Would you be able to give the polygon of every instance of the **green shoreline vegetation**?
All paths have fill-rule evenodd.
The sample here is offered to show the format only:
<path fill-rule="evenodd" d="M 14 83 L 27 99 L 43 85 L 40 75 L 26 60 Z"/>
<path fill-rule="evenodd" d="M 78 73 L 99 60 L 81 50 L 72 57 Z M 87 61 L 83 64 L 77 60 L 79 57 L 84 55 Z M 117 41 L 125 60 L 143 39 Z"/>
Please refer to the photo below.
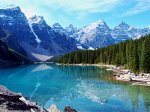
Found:
<path fill-rule="evenodd" d="M 110 65 L 123 66 L 128 69 L 135 73 L 150 73 L 150 34 L 136 40 L 130 40 L 113 45 L 95 50 L 83 50 L 77 51 L 67 54 L 63 56 L 59 59 L 59 63 L 70 64 L 96 64 L 101 63 Z"/>

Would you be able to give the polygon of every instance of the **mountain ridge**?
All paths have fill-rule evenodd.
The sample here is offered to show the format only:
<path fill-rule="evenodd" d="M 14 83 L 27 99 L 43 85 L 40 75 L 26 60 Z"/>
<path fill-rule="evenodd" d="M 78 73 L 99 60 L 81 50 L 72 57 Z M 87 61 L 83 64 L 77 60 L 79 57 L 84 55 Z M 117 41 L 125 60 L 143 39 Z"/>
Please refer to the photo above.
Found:
<path fill-rule="evenodd" d="M 73 39 L 67 38 L 66 35 L 61 35 L 58 33 L 54 32 L 51 28 L 46 22 L 43 17 L 39 16 L 34 16 L 31 18 L 27 19 L 27 18 L 18 6 L 14 7 L 14 5 L 12 8 L 0 9 L 0 30 L 2 31 L 0 36 L 0 40 L 4 40 L 4 41 L 8 46 L 9 48 L 13 49 L 18 52 L 30 58 L 31 60 L 36 61 L 45 61 L 48 59 L 53 57 L 54 56 L 61 55 L 70 52 L 74 50 L 77 50 L 77 48 L 74 43 Z"/>
<path fill-rule="evenodd" d="M 108 46 L 116 43 L 125 41 L 131 39 L 137 39 L 141 37 L 146 35 L 146 34 L 150 33 L 150 28 L 148 27 L 144 28 L 140 28 L 132 26 L 131 26 L 123 21 L 118 24 L 118 25 L 113 28 L 110 28 L 107 24 L 103 19 L 101 19 L 97 21 L 85 26 L 82 28 L 77 28 L 72 25 L 72 28 L 75 28 L 71 30 L 75 31 L 70 33 L 67 32 L 66 29 L 68 26 L 65 28 L 64 28 L 58 23 L 56 24 L 59 24 L 59 29 L 56 28 L 58 27 L 53 27 L 52 29 L 57 32 L 59 33 L 63 33 L 64 34 L 69 35 L 69 37 L 75 38 L 77 42 L 86 46 L 89 48 L 91 47 L 95 49 Z"/>
<path fill-rule="evenodd" d="M 122 22 L 112 29 L 111 29 L 103 19 L 101 19 L 96 22 L 94 22 L 82 28 L 77 28 L 75 27 L 71 24 L 65 28 L 62 27 L 59 23 L 55 23 L 51 26 L 48 25 L 45 20 L 44 17 L 35 15 L 29 18 L 27 18 L 23 12 L 22 12 L 20 7 L 16 6 L 12 6 L 5 9 L 0 9 L 0 40 L 1 40 L 6 43 L 7 46 L 12 49 L 25 56 L 34 61 L 44 61 L 48 60 L 53 57 L 61 55 L 77 50 L 93 50 L 99 48 L 108 46 L 113 44 L 131 39 L 136 39 L 149 33 L 150 31 L 150 27 L 144 28 L 143 29 L 134 27 L 129 25 L 124 22 Z"/>

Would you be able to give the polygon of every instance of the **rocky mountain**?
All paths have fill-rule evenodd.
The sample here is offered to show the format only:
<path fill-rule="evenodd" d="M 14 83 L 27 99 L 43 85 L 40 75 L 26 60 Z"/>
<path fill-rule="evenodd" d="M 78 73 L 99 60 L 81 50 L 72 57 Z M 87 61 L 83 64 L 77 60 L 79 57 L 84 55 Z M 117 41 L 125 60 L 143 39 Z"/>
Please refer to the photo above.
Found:
<path fill-rule="evenodd" d="M 90 47 L 97 48 L 107 46 L 113 44 L 115 40 L 111 37 L 111 30 L 104 21 L 105 20 L 100 20 L 98 21 L 87 26 L 86 26 L 79 31 L 78 34 L 78 40 L 83 44 L 87 46 L 92 46 Z"/>
<path fill-rule="evenodd" d="M 104 20 L 100 20 L 96 22 L 84 27 L 78 32 L 78 36 L 77 38 L 81 43 L 94 48 L 98 48 L 103 47 L 120 42 L 131 39 L 137 39 L 149 33 L 150 33 L 150 28 L 144 28 L 142 29 L 134 27 L 129 25 L 124 22 L 122 22 L 117 26 L 112 29 L 110 29 Z"/>
<path fill-rule="evenodd" d="M 79 29 L 78 29 L 71 24 L 69 25 L 65 28 L 64 28 L 58 23 L 56 23 L 52 25 L 52 30 L 62 35 L 66 35 L 67 39 L 71 39 L 72 41 L 73 42 L 74 42 L 76 47 L 77 47 L 78 50 L 82 50 L 89 49 L 92 48 L 81 43 L 78 39 L 78 34 L 77 34 L 79 31 Z"/>
<path fill-rule="evenodd" d="M 76 43 L 75 45 L 74 39 L 67 38 L 67 36 L 65 35 L 63 35 L 52 30 L 50 26 L 47 25 L 43 17 L 38 16 L 34 16 L 28 20 L 24 14 L 19 7 L 15 6 L 11 6 L 13 7 L 3 8 L 5 9 L 0 9 L 0 30 L 4 32 L 0 34 L 0 40 L 3 40 L 8 46 L 10 48 L 20 53 L 26 57 L 30 57 L 28 58 L 35 61 L 45 61 L 50 58 L 54 56 L 61 55 L 70 52 L 74 50 L 77 50 Z"/>
<path fill-rule="evenodd" d="M 129 25 L 124 22 L 121 22 L 120 24 L 113 29 L 112 30 L 111 34 L 114 39 L 116 39 L 116 42 L 119 42 L 127 40 L 133 38 L 131 39 L 136 39 L 140 38 L 140 37 L 145 35 L 149 33 L 150 31 L 148 28 L 144 28 L 142 29 L 134 27 Z"/>
<path fill-rule="evenodd" d="M 39 16 L 34 16 L 29 19 L 29 25 L 34 33 L 37 38 L 38 42 L 39 43 L 37 47 L 38 50 L 39 48 L 39 51 L 43 51 L 39 54 L 45 54 L 49 56 L 56 56 L 67 53 L 71 51 L 77 50 L 76 45 L 73 39 L 67 38 L 68 37 L 64 34 L 58 33 L 56 31 L 52 30 L 52 28 L 48 25 L 47 24 L 43 17 Z M 35 50 L 31 51 L 34 52 L 34 51 Z"/>
<path fill-rule="evenodd" d="M 21 54 L 13 50 L 8 48 L 8 47 L 4 42 L 0 41 L 0 68 L 12 67 L 15 66 L 20 65 L 26 63 L 24 64 L 31 63 L 33 62 L 30 60 L 26 57 L 25 57 Z"/>
<path fill-rule="evenodd" d="M 129 25 L 123 22 L 121 22 L 118 26 L 114 27 L 114 30 L 113 28 L 111 33 L 112 37 L 118 41 L 125 40 L 132 38 L 132 36 L 130 35 L 128 35 L 128 31 L 130 27 Z"/>
<path fill-rule="evenodd" d="M 69 52 L 81 49 L 89 49 L 91 50 L 110 45 L 130 39 L 136 39 L 149 33 L 150 31 L 150 27 L 141 29 L 142 28 L 137 28 L 129 25 L 123 22 L 122 22 L 117 26 L 112 29 L 108 26 L 104 20 L 100 20 L 96 22 L 79 29 L 75 27 L 71 24 L 65 28 L 64 28 L 58 23 L 53 24 L 51 28 L 46 22 L 42 16 L 34 16 L 28 19 L 26 17 L 19 7 L 17 6 L 12 6 L 6 8 L 0 9 L 0 40 L 5 43 L 8 47 L 8 49 L 11 49 L 25 57 L 27 57 L 31 60 L 36 61 L 44 61 L 48 60 L 53 57 L 56 56 L 62 55 Z"/>
<path fill-rule="evenodd" d="M 12 8 L 0 9 L 0 26 L 1 34 L 0 39 L 7 44 L 9 48 L 14 49 L 24 55 L 27 56 L 27 52 L 23 49 L 22 43 L 25 43 L 23 42 L 36 46 L 35 38 L 31 31 L 30 30 L 28 23 L 28 21 L 25 16 L 21 11 L 19 7 L 10 7 Z"/>
<path fill-rule="evenodd" d="M 110 28 L 109 27 L 104 20 L 100 20 L 96 22 L 79 29 L 78 29 L 71 24 L 65 28 L 64 28 L 58 23 L 53 24 L 53 25 L 52 29 L 56 32 L 63 34 L 67 36 L 67 38 L 73 38 L 76 40 L 76 44 L 78 49 L 89 49 L 93 50 L 94 49 L 103 47 L 107 46 L 120 42 L 125 41 L 131 39 L 137 39 L 141 37 L 141 36 L 145 36 L 146 34 L 150 33 L 150 27 L 146 28 L 137 28 L 129 25 L 124 22 L 122 22 L 117 26 L 112 29 Z"/>

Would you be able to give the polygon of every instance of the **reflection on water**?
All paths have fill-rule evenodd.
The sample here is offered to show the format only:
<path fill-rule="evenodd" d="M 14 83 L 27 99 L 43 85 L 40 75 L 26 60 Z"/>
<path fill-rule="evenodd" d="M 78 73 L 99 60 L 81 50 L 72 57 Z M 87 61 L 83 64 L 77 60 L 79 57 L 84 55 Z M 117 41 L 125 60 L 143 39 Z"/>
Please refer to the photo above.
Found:
<path fill-rule="evenodd" d="M 0 84 L 7 86 L 10 89 L 16 92 L 20 92 L 27 97 L 33 101 L 35 101 L 46 108 L 47 108 L 53 103 L 57 104 L 61 110 L 65 105 L 69 105 L 73 107 L 77 110 L 81 112 L 138 112 L 150 112 L 150 88 L 148 87 L 137 86 L 133 86 L 127 83 L 116 81 L 114 79 L 111 71 L 107 71 L 105 68 L 101 68 L 92 66 L 64 66 L 40 64 L 41 65 L 34 65 L 18 67 L 19 68 L 4 69 L 0 70 Z"/>

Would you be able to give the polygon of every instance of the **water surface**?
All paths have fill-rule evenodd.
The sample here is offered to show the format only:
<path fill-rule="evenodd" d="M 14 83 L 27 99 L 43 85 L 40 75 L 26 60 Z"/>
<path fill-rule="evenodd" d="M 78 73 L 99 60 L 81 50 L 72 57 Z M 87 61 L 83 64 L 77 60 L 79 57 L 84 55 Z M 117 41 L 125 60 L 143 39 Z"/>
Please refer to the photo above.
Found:
<path fill-rule="evenodd" d="M 54 65 L 38 64 L 40 65 L 35 65 L 23 66 L 14 68 L 6 69 L 0 69 L 0 84 L 1 84 L 9 88 L 10 90 L 21 93 L 32 101 L 36 101 L 38 104 L 47 108 L 52 104 L 56 104 L 59 109 L 63 110 L 64 106 L 68 105 L 74 108 L 79 112 L 150 112 L 150 88 L 141 86 L 133 86 L 129 83 L 125 83 L 114 80 L 113 76 L 111 71 L 107 71 L 106 68 L 103 68 L 91 66 L 66 66 Z"/>

